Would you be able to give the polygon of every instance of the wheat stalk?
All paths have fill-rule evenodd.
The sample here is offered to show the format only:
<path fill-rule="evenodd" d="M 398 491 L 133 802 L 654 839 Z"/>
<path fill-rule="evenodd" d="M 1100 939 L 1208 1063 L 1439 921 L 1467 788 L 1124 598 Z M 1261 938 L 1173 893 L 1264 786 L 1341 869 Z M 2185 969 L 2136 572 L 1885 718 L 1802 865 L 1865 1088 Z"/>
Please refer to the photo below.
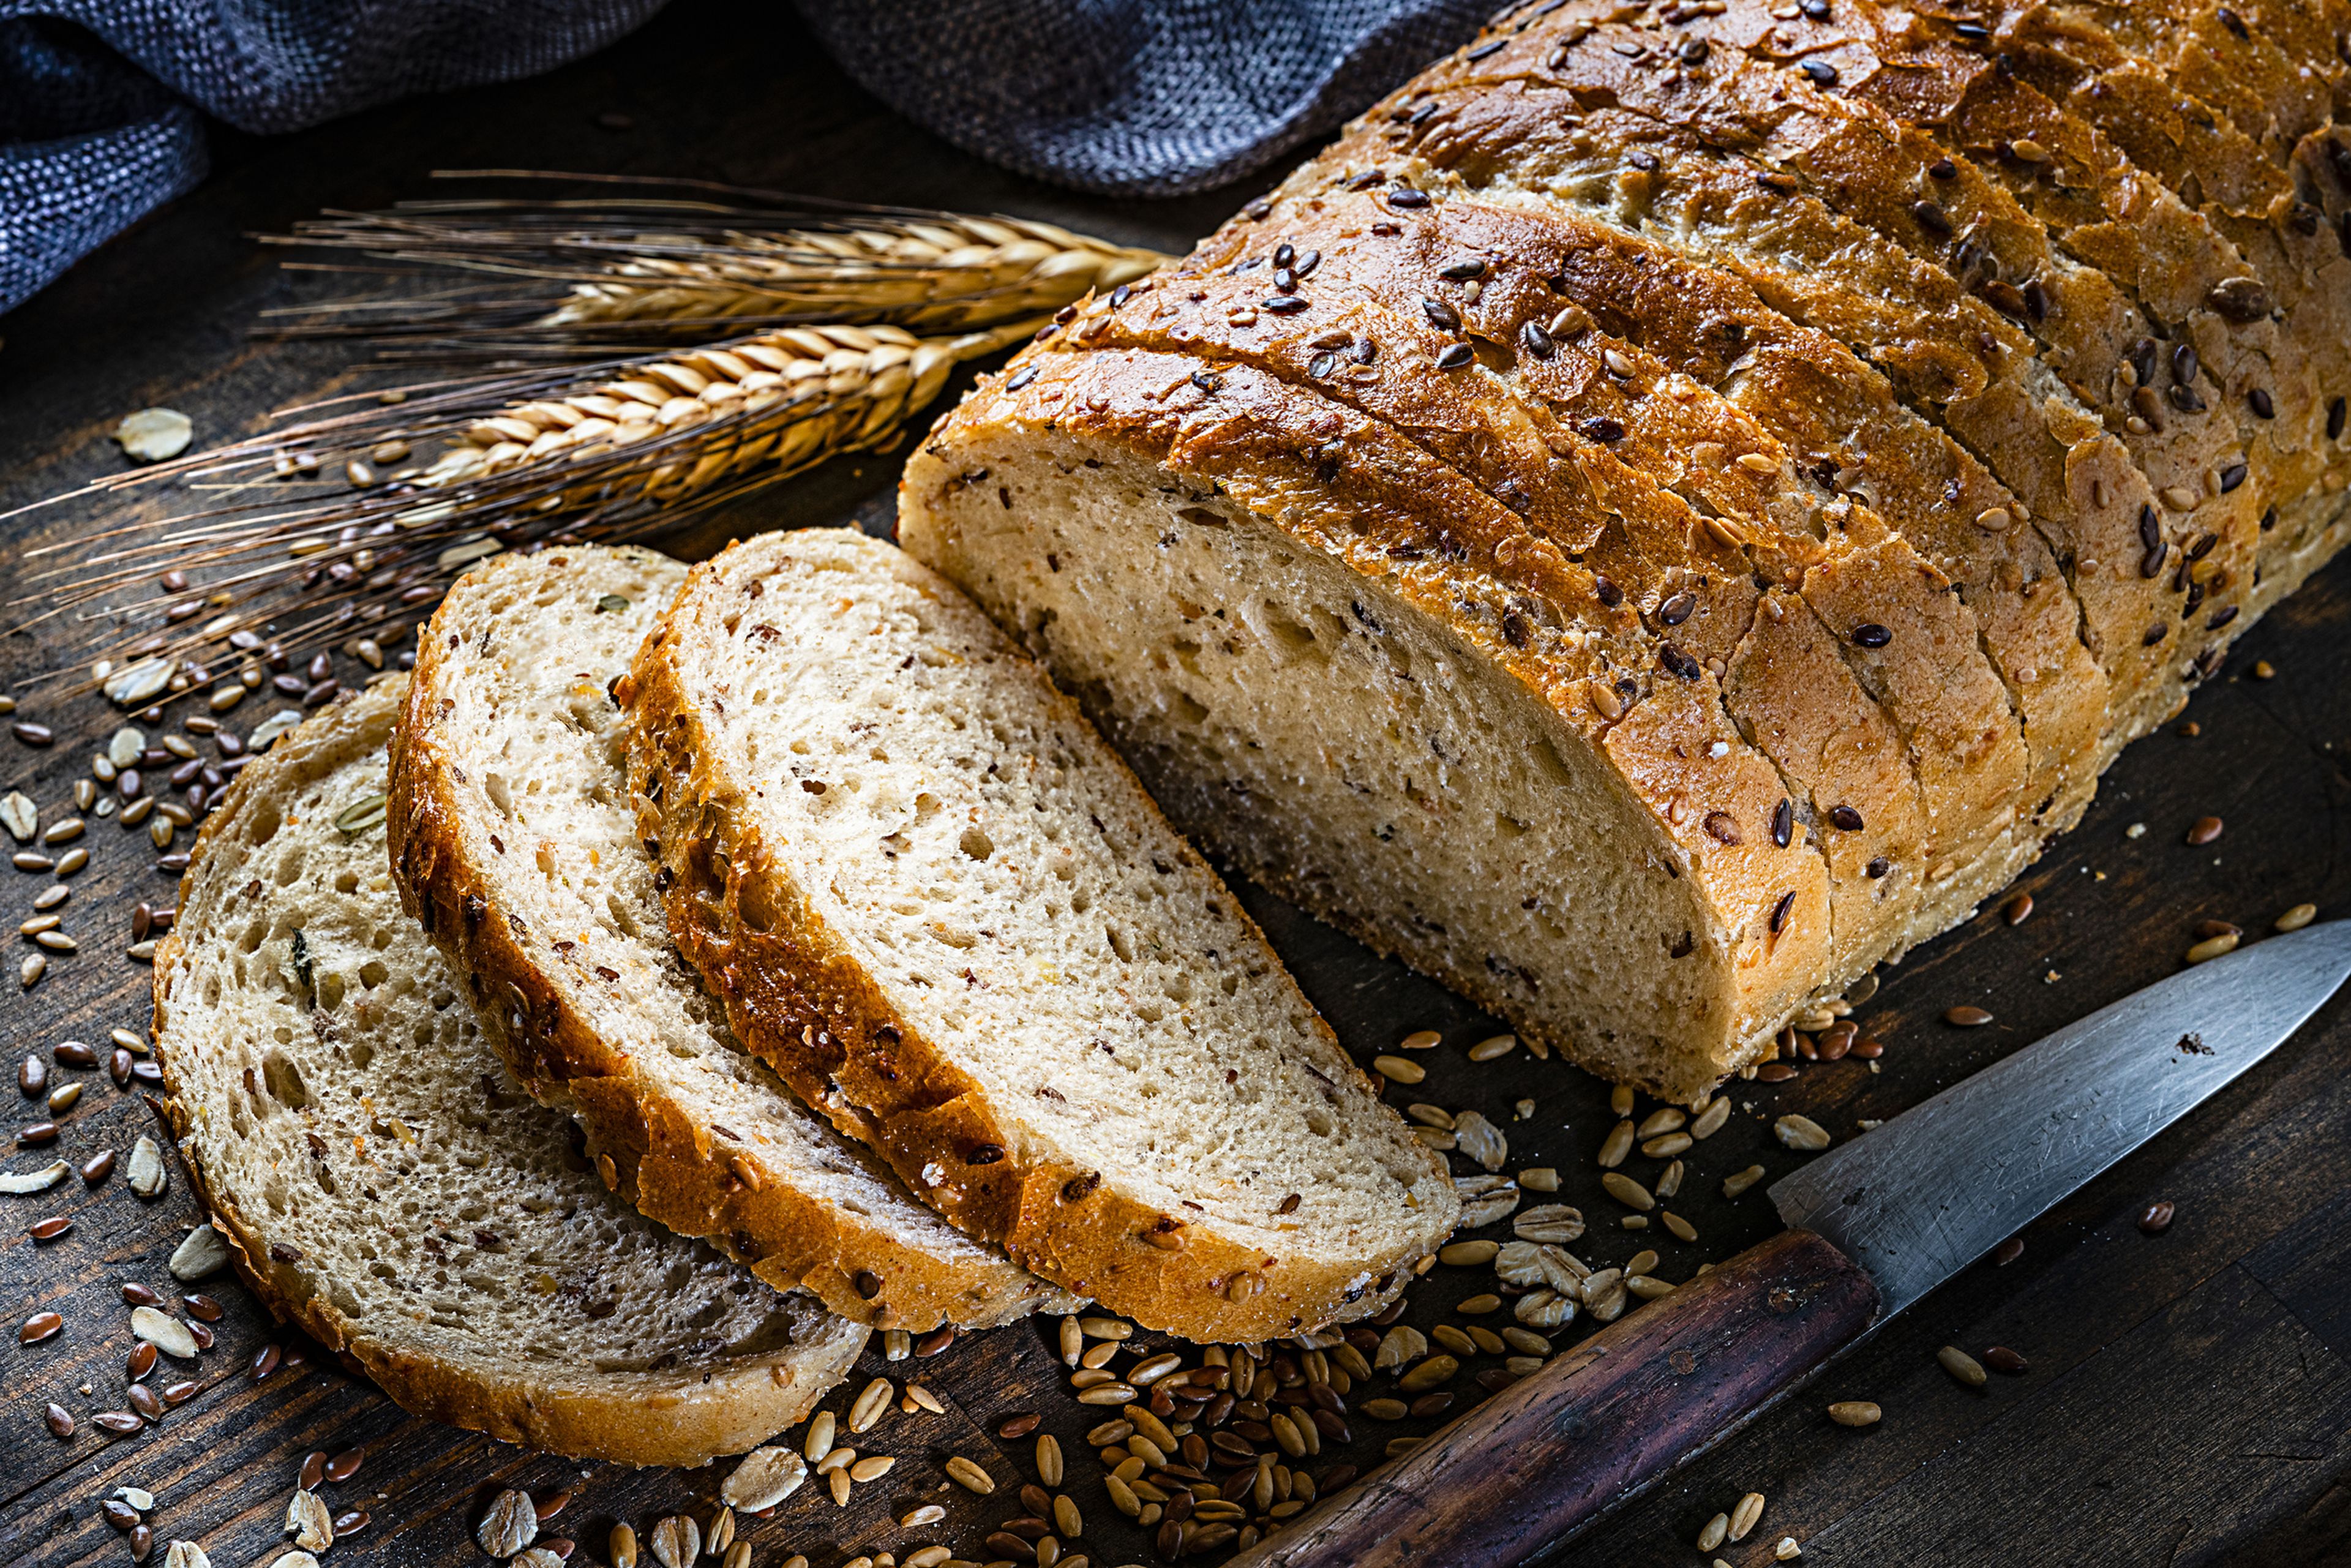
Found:
<path fill-rule="evenodd" d="M 367 259 L 313 270 L 384 270 L 436 282 L 434 292 L 307 304 L 271 313 L 277 336 L 440 340 L 439 350 L 470 343 L 506 350 L 738 331 L 747 325 L 810 321 L 888 323 L 932 333 L 970 330 L 1045 312 L 1142 276 L 1167 258 L 1028 220 L 829 204 L 729 187 L 702 187 L 737 198 L 731 202 L 640 198 L 543 202 L 475 200 L 409 204 L 385 212 L 333 214 L 269 243 L 361 253 Z"/>
<path fill-rule="evenodd" d="M 954 365 L 1029 337 L 1046 319 L 1029 319 L 979 332 L 926 339 L 890 325 L 787 328 L 685 351 L 563 370 L 509 372 L 342 399 L 290 413 L 315 415 L 266 434 L 97 484 L 78 494 L 104 494 L 172 478 L 229 498 L 162 522 L 134 521 L 29 558 L 80 548 L 78 559 L 33 574 L 45 587 L 15 603 L 44 606 L 26 623 L 73 615 L 110 623 L 108 693 L 133 706 L 200 689 L 220 644 L 275 622 L 274 639 L 291 653 L 364 633 L 437 598 L 458 571 L 490 553 L 542 544 L 634 538 L 841 454 L 886 447 L 903 433 L 906 418 L 936 398 Z M 165 568 L 204 577 L 202 591 L 145 598 L 141 587 Z"/>

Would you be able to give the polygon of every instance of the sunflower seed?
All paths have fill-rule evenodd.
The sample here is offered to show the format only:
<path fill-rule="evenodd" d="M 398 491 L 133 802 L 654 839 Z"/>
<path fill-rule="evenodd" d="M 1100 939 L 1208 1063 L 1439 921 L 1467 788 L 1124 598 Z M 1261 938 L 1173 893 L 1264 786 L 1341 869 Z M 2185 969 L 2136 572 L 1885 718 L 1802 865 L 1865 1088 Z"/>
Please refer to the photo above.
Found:
<path fill-rule="evenodd" d="M 1604 1190 L 1615 1200 L 1637 1211 L 1645 1213 L 1656 1207 L 1656 1201 L 1648 1190 L 1620 1172 L 1612 1170 L 1603 1173 L 1602 1183 Z"/>
<path fill-rule="evenodd" d="M 1553 1193 L 1559 1190 L 1560 1179 L 1555 1168 L 1548 1166 L 1530 1167 L 1518 1173 L 1517 1179 L 1522 1188 L 1529 1191 Z"/>
<path fill-rule="evenodd" d="M 226 1244 L 211 1224 L 198 1225 L 179 1245 L 171 1256 L 168 1267 L 174 1279 L 191 1282 L 208 1277 L 225 1265 L 228 1260 Z"/>
<path fill-rule="evenodd" d="M 1398 1379 L 1398 1387 L 1402 1392 L 1417 1395 L 1429 1392 L 1455 1375 L 1459 1371 L 1459 1363 L 1454 1356 L 1440 1354 L 1430 1356 L 1415 1365 Z"/>
<path fill-rule="evenodd" d="M 152 1137 L 142 1134 L 135 1142 L 126 1166 L 126 1179 L 135 1194 L 143 1198 L 153 1198 L 162 1194 L 168 1184 L 168 1173 L 160 1147 Z"/>
<path fill-rule="evenodd" d="M 197 1356 L 199 1348 L 193 1333 L 185 1323 L 152 1306 L 139 1306 L 132 1311 L 130 1325 L 135 1336 L 176 1359 L 192 1360 Z"/>
<path fill-rule="evenodd" d="M 774 1507 L 796 1491 L 805 1481 L 808 1469 L 802 1455 L 785 1448 L 770 1446 L 754 1449 L 740 1461 L 720 1487 L 720 1496 L 726 1504 L 750 1512 Z"/>
<path fill-rule="evenodd" d="M 1459 1151 L 1490 1172 L 1499 1170 L 1507 1158 L 1508 1147 L 1505 1136 L 1500 1130 L 1476 1111 L 1465 1111 L 1456 1117 L 1454 1131 Z"/>
<path fill-rule="evenodd" d="M 1595 1162 L 1604 1169 L 1612 1169 L 1621 1165 L 1631 1151 L 1635 1141 L 1635 1124 L 1628 1119 L 1618 1123 L 1604 1138 Z"/>
<path fill-rule="evenodd" d="M 1393 1082 L 1407 1084 L 1417 1084 L 1425 1080 L 1426 1072 L 1420 1065 L 1406 1059 L 1391 1055 L 1381 1055 L 1374 1058 L 1372 1066 L 1380 1076 Z"/>
<path fill-rule="evenodd" d="M 1519 1042 L 1515 1034 L 1500 1034 L 1480 1040 L 1469 1048 L 1468 1055 L 1471 1061 L 1482 1062 L 1495 1060 L 1515 1050 Z"/>
<path fill-rule="evenodd" d="M 1956 1347 L 1947 1345 L 1937 1351 L 1938 1363 L 1956 1380 L 1968 1387 L 1981 1387 L 1988 1382 L 1988 1375 L 1980 1362 Z"/>
<path fill-rule="evenodd" d="M 475 1537 L 485 1553 L 502 1560 L 514 1557 L 536 1539 L 538 1524 L 529 1494 L 511 1488 L 498 1494 L 476 1527 Z M 689 1568 L 693 1552 L 675 1563 L 664 1559 L 664 1568 Z"/>
<path fill-rule="evenodd" d="M 25 1195 L 45 1191 L 63 1178 L 69 1167 L 64 1161 L 57 1161 L 48 1166 L 29 1171 L 0 1173 L 0 1195 Z"/>

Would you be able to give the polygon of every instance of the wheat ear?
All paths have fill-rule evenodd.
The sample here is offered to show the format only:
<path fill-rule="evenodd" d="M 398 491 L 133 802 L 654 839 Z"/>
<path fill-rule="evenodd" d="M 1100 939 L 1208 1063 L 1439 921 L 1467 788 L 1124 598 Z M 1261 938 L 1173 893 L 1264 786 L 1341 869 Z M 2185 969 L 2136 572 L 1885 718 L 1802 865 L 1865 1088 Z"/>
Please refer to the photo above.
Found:
<path fill-rule="evenodd" d="M 1050 311 L 1143 276 L 1168 258 L 1025 219 L 847 205 L 717 186 L 742 200 L 436 201 L 370 213 L 331 214 L 266 243 L 359 253 L 365 260 L 294 266 L 329 271 L 382 271 L 432 281 L 380 296 L 298 304 L 269 312 L 270 333 L 282 337 L 357 336 L 427 343 L 437 354 L 469 346 L 511 352 L 728 334 L 759 324 L 888 323 L 931 334 L 977 329 Z"/>
<path fill-rule="evenodd" d="M 105 609 L 134 632 L 110 648 L 109 692 L 137 692 L 132 706 L 200 689 L 217 644 L 270 622 L 288 651 L 302 651 L 426 607 L 471 562 L 511 548 L 640 537 L 840 455 L 887 446 L 941 390 L 956 363 L 1009 347 L 1044 324 L 1036 319 L 952 337 L 921 338 L 891 325 L 781 329 L 688 351 L 567 370 L 476 378 L 369 396 L 365 404 L 89 487 L 85 496 L 172 477 L 237 498 L 168 519 L 125 523 L 82 542 L 79 559 L 37 571 L 34 621 Z M 205 579 L 201 590 L 122 604 L 165 567 Z"/>

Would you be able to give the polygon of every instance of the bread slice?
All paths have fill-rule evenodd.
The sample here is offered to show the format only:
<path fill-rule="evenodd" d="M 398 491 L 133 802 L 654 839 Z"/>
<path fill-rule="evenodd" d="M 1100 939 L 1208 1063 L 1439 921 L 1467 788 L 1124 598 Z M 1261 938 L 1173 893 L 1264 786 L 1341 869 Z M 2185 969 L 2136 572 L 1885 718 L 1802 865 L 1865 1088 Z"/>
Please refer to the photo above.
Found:
<path fill-rule="evenodd" d="M 349 1358 L 407 1410 L 531 1448 L 639 1465 L 690 1466 L 749 1448 L 800 1418 L 851 1367 L 868 1333 L 638 1216 L 604 1189 L 563 1116 L 536 1105 L 505 1074 L 444 964 L 394 895 L 382 835 L 388 744 L 406 683 L 396 677 L 308 722 L 246 769 L 204 828 L 181 887 L 179 921 L 154 961 L 155 1037 L 171 1122 L 195 1183 L 242 1275 L 274 1312 Z"/>
<path fill-rule="evenodd" d="M 668 938 L 651 862 L 637 840 L 626 787 L 625 718 L 608 691 L 685 579 L 684 566 L 647 549 L 575 547 L 487 561 L 455 584 L 419 641 L 419 661 L 393 747 L 389 834 L 401 894 L 484 1009 L 500 1009 L 507 1065 L 538 1098 L 577 1117 L 609 1182 L 669 1228 L 709 1239 L 778 1289 L 807 1288 L 841 1316 L 883 1327 L 990 1326 L 1049 1302 L 1076 1304 L 920 1205 L 874 1156 L 797 1101 L 726 1030 L 720 1009 Z"/>
<path fill-rule="evenodd" d="M 739 543 L 699 569 L 639 655 L 631 679 L 632 772 L 643 831 L 667 870 L 671 928 L 721 997 L 737 1030 L 812 1103 L 879 1150 L 927 1203 L 1041 1274 L 1155 1328 L 1202 1340 L 1253 1341 L 1375 1311 L 1452 1228 L 1458 1203 L 1445 1167 L 1378 1099 L 1235 900 L 1066 699 L 952 586 L 888 545 L 830 529 Z"/>

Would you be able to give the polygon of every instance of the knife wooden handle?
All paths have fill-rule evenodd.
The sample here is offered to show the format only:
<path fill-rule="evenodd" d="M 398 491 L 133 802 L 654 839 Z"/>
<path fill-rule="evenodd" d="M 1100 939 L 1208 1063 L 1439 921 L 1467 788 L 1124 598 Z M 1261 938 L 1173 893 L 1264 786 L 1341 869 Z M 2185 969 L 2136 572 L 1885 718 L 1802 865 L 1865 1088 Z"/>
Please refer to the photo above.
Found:
<path fill-rule="evenodd" d="M 1231 1564 L 1236 1568 L 1504 1568 L 1532 1557 L 1623 1498 L 1700 1451 L 1809 1375 L 1872 1322 L 1880 1299 L 1868 1275 L 1821 1236 L 1790 1229 L 1602 1330 L 1433 1435 L 1411 1453 L 1338 1494 Z"/>

